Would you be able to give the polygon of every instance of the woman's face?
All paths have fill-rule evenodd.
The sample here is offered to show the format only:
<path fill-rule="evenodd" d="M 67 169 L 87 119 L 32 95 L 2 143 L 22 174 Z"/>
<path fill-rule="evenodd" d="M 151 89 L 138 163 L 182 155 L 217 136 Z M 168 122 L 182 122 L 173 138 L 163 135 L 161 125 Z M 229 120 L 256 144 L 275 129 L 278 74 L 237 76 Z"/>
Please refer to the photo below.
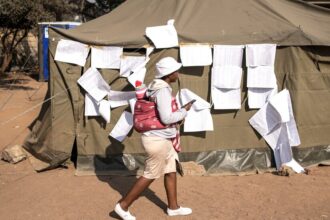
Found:
<path fill-rule="evenodd" d="M 179 73 L 180 72 L 177 71 L 173 72 L 173 73 L 169 75 L 170 82 L 176 82 L 179 77 Z"/>

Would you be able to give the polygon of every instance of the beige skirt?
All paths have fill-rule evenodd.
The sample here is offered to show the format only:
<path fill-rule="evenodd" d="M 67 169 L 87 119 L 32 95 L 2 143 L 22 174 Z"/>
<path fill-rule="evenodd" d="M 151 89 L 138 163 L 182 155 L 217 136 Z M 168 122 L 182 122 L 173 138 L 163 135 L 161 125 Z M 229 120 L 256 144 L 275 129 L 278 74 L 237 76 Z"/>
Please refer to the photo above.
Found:
<path fill-rule="evenodd" d="M 176 164 L 175 160 L 178 160 L 178 154 L 174 149 L 171 140 L 165 138 L 154 136 L 150 136 L 142 135 L 142 143 L 145 150 L 147 154 L 147 157 L 145 163 L 145 169 L 143 175 L 146 178 L 150 179 L 154 179 L 158 178 L 164 174 L 169 173 L 176 172 Z"/>

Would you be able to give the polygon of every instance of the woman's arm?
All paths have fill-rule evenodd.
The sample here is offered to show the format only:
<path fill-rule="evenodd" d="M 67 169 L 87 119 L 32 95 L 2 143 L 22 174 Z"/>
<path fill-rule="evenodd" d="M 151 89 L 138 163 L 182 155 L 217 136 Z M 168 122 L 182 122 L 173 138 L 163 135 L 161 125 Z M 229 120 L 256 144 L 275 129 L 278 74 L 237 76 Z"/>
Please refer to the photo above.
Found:
<path fill-rule="evenodd" d="M 155 94 L 157 108 L 159 113 L 161 122 L 167 125 L 172 124 L 178 122 L 182 120 L 186 117 L 188 111 L 184 108 L 182 108 L 176 111 L 177 112 L 172 112 L 172 100 L 171 91 L 167 88 L 162 88 Z"/>

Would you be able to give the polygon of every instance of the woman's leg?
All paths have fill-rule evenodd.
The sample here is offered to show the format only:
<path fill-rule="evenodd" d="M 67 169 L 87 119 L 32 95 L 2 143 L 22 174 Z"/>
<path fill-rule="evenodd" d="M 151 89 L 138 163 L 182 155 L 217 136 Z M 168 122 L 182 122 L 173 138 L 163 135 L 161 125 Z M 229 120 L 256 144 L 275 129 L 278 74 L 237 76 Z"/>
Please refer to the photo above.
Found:
<path fill-rule="evenodd" d="M 129 206 L 138 198 L 145 189 L 149 187 L 149 185 L 155 180 L 153 179 L 148 179 L 142 176 L 135 182 L 135 183 L 126 196 L 122 198 L 119 202 L 121 207 L 126 211 L 127 211 Z"/>
<path fill-rule="evenodd" d="M 177 202 L 177 187 L 176 176 L 176 172 L 173 172 L 165 174 L 164 181 L 164 183 L 167 195 L 168 203 L 167 213 L 169 216 L 188 215 L 192 213 L 192 209 L 185 207 L 180 207 Z"/>
<path fill-rule="evenodd" d="M 173 209 L 171 210 L 178 209 L 179 207 L 177 201 L 177 187 L 176 172 L 172 172 L 170 173 L 166 173 L 164 177 L 164 184 L 166 191 L 168 203 L 168 208 Z"/>

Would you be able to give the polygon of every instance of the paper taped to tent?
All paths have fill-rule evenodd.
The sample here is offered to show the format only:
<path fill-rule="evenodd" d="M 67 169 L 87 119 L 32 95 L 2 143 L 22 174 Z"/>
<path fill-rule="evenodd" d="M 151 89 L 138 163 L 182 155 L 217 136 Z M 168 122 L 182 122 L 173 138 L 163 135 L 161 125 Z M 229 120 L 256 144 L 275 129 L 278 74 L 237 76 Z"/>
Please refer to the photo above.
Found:
<path fill-rule="evenodd" d="M 135 174 L 143 168 L 145 156 L 139 133 L 132 130 L 128 131 L 132 126 L 116 125 L 123 113 L 128 114 L 132 112 L 128 103 L 134 103 L 134 99 L 125 101 L 125 105 L 110 107 L 104 113 L 109 123 L 98 114 L 94 116 L 85 116 L 85 95 L 94 98 L 76 82 L 96 62 L 100 62 L 104 68 L 96 69 L 112 91 L 134 91 L 134 83 L 127 81 L 131 74 L 137 74 L 142 70 L 142 76 L 135 78 L 143 81 L 147 85 L 155 76 L 155 64 L 163 57 L 171 56 L 181 62 L 180 48 L 184 52 L 189 46 L 191 53 L 184 53 L 187 65 L 180 70 L 181 88 L 188 89 L 202 99 L 214 105 L 209 109 L 213 123 L 213 129 L 185 133 L 182 126 L 181 131 L 182 151 L 179 155 L 181 161 L 194 161 L 204 166 L 208 174 L 220 173 L 254 172 L 258 170 L 265 170 L 276 166 L 274 156 L 273 149 L 269 147 L 262 135 L 269 137 L 268 133 L 260 135 L 249 123 L 252 116 L 278 92 L 287 89 L 292 103 L 287 104 L 291 109 L 287 117 L 295 121 L 294 127 L 279 117 L 271 132 L 285 132 L 283 141 L 278 149 L 284 149 L 282 145 L 287 143 L 286 154 L 292 156 L 302 167 L 322 163 L 330 160 L 330 30 L 330 10 L 310 5 L 298 0 L 241 0 L 231 1 L 209 0 L 127 0 L 112 12 L 71 30 L 65 30 L 53 28 L 49 31 L 49 52 L 50 72 L 49 87 L 46 99 L 52 99 L 44 104 L 38 117 L 30 127 L 31 131 L 23 147 L 46 165 L 35 169 L 41 171 L 56 167 L 68 161 L 76 149 L 77 159 L 76 174 Z M 79 61 L 67 54 L 57 60 L 56 55 L 59 43 L 64 40 L 79 43 L 84 54 L 76 57 Z M 123 56 L 144 56 L 146 60 L 140 68 L 120 74 L 120 61 Z M 103 56 L 114 57 L 111 47 L 123 48 L 113 60 L 93 58 L 93 48 L 108 48 Z M 296 129 L 299 134 L 300 145 L 292 147 L 289 129 Z M 101 101 L 93 99 L 92 107 L 97 109 L 102 101 L 111 101 L 111 96 L 106 88 Z M 224 56 L 214 59 L 215 44 L 227 50 L 215 53 Z M 169 42 L 162 42 L 163 35 L 156 30 L 162 31 L 170 36 Z M 110 132 L 128 134 L 116 139 L 109 135 Z M 210 77 L 220 71 L 231 71 L 226 74 L 219 73 L 219 79 Z M 240 50 L 229 49 L 229 45 L 243 48 L 243 58 Z M 145 34 L 148 27 L 152 32 L 152 40 Z M 284 115 L 285 110 L 273 110 L 274 114 Z M 248 69 L 250 79 L 251 85 L 247 87 Z M 202 53 L 195 52 L 201 49 L 201 45 L 206 45 Z M 173 84 L 173 92 L 178 92 L 178 86 Z M 198 54 L 207 54 L 207 57 L 198 58 Z M 263 73 L 268 74 L 271 78 L 261 77 Z M 221 76 L 228 78 L 221 83 Z M 274 105 L 268 104 L 267 112 Z M 64 54 L 67 49 L 62 47 L 61 50 Z M 258 49 L 249 48 L 256 44 Z M 120 130 L 121 126 L 125 127 L 125 132 Z M 237 79 L 229 73 L 237 75 Z M 70 60 L 66 63 L 65 56 Z"/>

